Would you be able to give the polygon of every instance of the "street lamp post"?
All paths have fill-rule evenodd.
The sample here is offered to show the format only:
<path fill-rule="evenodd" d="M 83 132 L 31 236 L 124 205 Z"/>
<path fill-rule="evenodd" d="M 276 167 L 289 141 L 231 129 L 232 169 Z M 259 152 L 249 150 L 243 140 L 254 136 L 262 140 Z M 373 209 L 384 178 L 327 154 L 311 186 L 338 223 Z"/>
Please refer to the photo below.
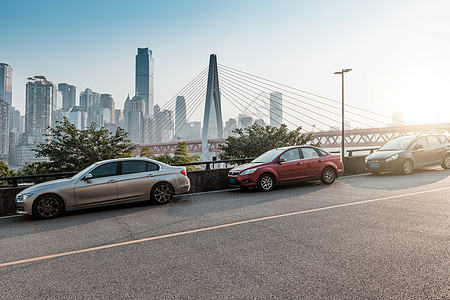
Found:
<path fill-rule="evenodd" d="M 342 76 L 342 132 L 342 143 L 341 147 L 342 155 L 342 161 L 344 161 L 345 152 L 345 145 L 344 147 L 345 142 L 344 129 L 345 129 L 344 110 L 344 74 L 351 71 L 353 69 L 343 69 L 340 71 L 338 71 L 333 74 L 341 74 Z"/>

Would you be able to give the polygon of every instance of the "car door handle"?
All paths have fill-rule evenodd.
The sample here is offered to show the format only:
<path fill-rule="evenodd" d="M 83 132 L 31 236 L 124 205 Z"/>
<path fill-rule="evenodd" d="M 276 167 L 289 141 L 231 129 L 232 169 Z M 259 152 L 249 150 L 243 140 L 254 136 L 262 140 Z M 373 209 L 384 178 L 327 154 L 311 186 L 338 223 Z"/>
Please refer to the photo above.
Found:
<path fill-rule="evenodd" d="M 117 181 L 113 180 L 110 180 L 106 183 L 115 183 Z"/>
<path fill-rule="evenodd" d="M 303 163 L 297 163 L 297 165 L 303 165 Z"/>
<path fill-rule="evenodd" d="M 148 174 L 150 175 L 145 176 L 148 177 L 155 177 L 157 175 Z"/>

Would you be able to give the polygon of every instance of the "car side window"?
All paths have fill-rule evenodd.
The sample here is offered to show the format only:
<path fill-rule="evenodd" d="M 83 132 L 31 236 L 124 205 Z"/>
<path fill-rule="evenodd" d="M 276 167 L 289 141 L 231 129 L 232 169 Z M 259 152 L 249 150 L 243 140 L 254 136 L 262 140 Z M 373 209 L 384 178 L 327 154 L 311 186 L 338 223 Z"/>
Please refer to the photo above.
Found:
<path fill-rule="evenodd" d="M 123 161 L 122 164 L 122 174 L 128 174 L 135 173 L 146 172 L 147 170 L 147 166 L 145 161 Z"/>
<path fill-rule="evenodd" d="M 317 149 L 317 151 L 318 151 L 320 156 L 327 156 L 328 154 L 328 153 L 320 149 Z"/>
<path fill-rule="evenodd" d="M 96 168 L 90 172 L 92 174 L 93 178 L 98 178 L 103 177 L 112 176 L 116 175 L 118 163 L 107 163 Z"/>
<path fill-rule="evenodd" d="M 426 137 L 422 137 L 418 139 L 417 138 L 416 145 L 422 145 L 424 147 L 428 147 L 428 143 Z"/>
<path fill-rule="evenodd" d="M 147 171 L 157 171 L 159 170 L 159 166 L 158 165 L 153 163 L 147 162 Z"/>
<path fill-rule="evenodd" d="M 320 156 L 314 148 L 306 147 L 305 148 L 301 148 L 301 149 L 303 156 L 304 159 L 315 158 Z"/>
<path fill-rule="evenodd" d="M 428 137 L 428 142 L 430 146 L 440 146 L 440 144 L 441 144 L 439 139 L 435 136 L 428 136 L 427 139 Z"/>
<path fill-rule="evenodd" d="M 280 158 L 284 158 L 286 161 L 290 161 L 299 160 L 300 158 L 300 154 L 298 148 L 294 148 L 296 149 L 291 149 L 283 153 L 280 157 Z"/>

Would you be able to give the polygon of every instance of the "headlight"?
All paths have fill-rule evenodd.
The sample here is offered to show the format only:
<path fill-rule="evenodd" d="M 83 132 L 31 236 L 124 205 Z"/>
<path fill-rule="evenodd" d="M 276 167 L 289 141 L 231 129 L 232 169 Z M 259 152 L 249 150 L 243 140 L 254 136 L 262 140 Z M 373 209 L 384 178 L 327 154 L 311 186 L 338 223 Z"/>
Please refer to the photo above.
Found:
<path fill-rule="evenodd" d="M 386 159 L 386 162 L 389 162 L 397 159 L 398 158 L 398 154 L 395 154 L 391 156 Z"/>
<path fill-rule="evenodd" d="M 254 169 L 249 169 L 244 171 L 239 174 L 241 175 L 248 175 L 253 173 L 258 169 L 256 168 L 252 168 Z"/>
<path fill-rule="evenodd" d="M 25 202 L 28 198 L 32 196 L 34 194 L 29 193 L 25 193 L 25 194 L 18 195 L 16 198 L 16 202 Z"/>

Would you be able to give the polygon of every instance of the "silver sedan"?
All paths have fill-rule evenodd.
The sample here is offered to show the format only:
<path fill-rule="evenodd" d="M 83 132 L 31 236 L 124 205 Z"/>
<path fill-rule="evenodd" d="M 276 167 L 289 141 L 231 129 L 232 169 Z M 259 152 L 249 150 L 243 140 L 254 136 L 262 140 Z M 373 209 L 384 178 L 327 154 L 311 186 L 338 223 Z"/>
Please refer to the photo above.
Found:
<path fill-rule="evenodd" d="M 172 166 L 156 161 L 144 158 L 125 158 L 98 162 L 86 168 L 71 178 L 51 181 L 29 187 L 20 192 L 16 197 L 17 214 L 32 215 L 39 219 L 48 219 L 57 217 L 66 211 L 130 202 L 150 200 L 158 204 L 165 204 L 176 194 L 187 193 L 190 189 L 190 183 L 185 168 Z"/>

